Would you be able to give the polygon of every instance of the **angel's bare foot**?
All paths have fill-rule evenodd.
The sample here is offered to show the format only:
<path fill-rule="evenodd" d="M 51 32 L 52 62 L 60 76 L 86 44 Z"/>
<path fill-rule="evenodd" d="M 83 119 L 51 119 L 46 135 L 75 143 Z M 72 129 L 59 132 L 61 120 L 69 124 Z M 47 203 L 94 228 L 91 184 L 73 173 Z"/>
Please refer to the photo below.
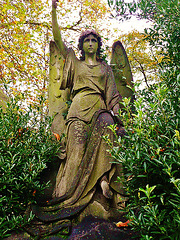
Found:
<path fill-rule="evenodd" d="M 104 196 L 109 199 L 112 199 L 113 195 L 112 191 L 110 190 L 108 182 L 106 180 L 102 180 L 100 183 L 101 188 Z"/>

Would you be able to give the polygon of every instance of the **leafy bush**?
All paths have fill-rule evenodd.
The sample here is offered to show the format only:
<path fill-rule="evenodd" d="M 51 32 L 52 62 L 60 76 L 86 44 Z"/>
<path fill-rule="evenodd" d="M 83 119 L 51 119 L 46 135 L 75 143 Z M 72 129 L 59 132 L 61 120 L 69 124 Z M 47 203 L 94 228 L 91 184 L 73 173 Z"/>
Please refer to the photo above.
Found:
<path fill-rule="evenodd" d="M 129 218 L 132 219 L 132 227 L 141 234 L 141 239 L 178 239 L 180 235 L 180 215 L 179 211 L 180 207 L 180 151 L 180 135 L 179 130 L 180 122 L 179 97 L 180 81 L 179 83 L 180 74 L 169 71 L 168 79 L 174 83 L 174 88 L 169 88 L 167 83 L 163 82 L 159 85 L 151 87 L 151 89 L 142 91 L 139 98 L 135 103 L 136 112 L 132 115 L 128 99 L 124 100 L 126 112 L 121 112 L 120 114 L 127 132 L 126 136 L 122 138 L 117 138 L 118 147 L 111 146 L 110 152 L 115 161 L 123 164 L 125 176 L 124 183 L 129 194 L 130 198 L 128 207 L 129 213 Z M 111 126 L 112 131 L 115 133 L 116 126 Z"/>
<path fill-rule="evenodd" d="M 43 192 L 47 184 L 41 184 L 39 175 L 46 166 L 47 162 L 53 159 L 59 149 L 59 142 L 53 140 L 52 132 L 50 131 L 51 119 L 47 116 L 42 116 L 42 112 L 40 115 L 40 109 L 38 106 L 36 109 L 31 106 L 24 112 L 20 108 L 17 101 L 12 101 L 7 104 L 7 108 L 5 112 L 0 108 L 0 154 L 0 206 L 1 210 L 0 215 L 0 238 L 6 237 L 9 231 L 21 227 L 33 218 L 33 215 L 27 220 L 22 216 L 29 203 L 33 203 L 38 195 Z M 40 98 L 40 102 L 44 101 Z"/>
<path fill-rule="evenodd" d="M 117 15 L 122 19 L 126 19 L 134 15 L 142 19 L 147 19 L 153 22 L 151 29 L 145 29 L 145 34 L 151 46 L 157 48 L 161 51 L 162 60 L 159 65 L 159 74 L 161 82 L 140 93 L 135 104 L 136 110 L 134 114 L 131 113 L 129 104 L 126 98 L 124 102 L 126 112 L 120 114 L 123 120 L 127 133 L 124 138 L 117 138 L 118 147 L 111 146 L 111 153 L 116 162 L 121 162 L 124 167 L 124 183 L 130 196 L 128 208 L 129 212 L 129 216 L 132 220 L 132 225 L 133 229 L 139 232 L 141 239 L 167 239 L 178 240 L 180 236 L 180 215 L 179 211 L 180 207 L 180 135 L 179 131 L 180 123 L 180 111 L 179 107 L 180 93 L 180 67 L 179 63 L 180 53 L 180 43 L 179 39 L 180 33 L 179 27 L 180 19 L 180 13 L 179 2 L 176 0 L 157 0 L 153 1 L 147 0 L 131 1 L 127 3 L 122 0 L 116 0 Z M 111 126 L 111 130 L 115 132 L 115 126 Z M 108 1 L 111 6 L 113 1 Z"/>

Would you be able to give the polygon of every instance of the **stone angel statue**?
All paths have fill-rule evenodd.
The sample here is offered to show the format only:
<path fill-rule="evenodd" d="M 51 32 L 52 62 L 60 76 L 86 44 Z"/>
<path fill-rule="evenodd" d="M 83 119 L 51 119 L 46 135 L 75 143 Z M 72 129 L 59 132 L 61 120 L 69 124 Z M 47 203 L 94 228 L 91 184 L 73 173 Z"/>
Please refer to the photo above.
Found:
<path fill-rule="evenodd" d="M 73 50 L 65 45 L 62 39 L 60 29 L 58 25 L 56 12 L 57 4 L 57 0 L 52 0 L 52 23 L 54 40 L 50 44 L 50 71 L 49 94 L 49 114 L 55 116 L 52 128 L 52 130 L 60 135 L 65 132 L 67 140 L 63 143 L 64 151 L 60 157 L 62 161 L 57 174 L 54 188 L 51 199 L 32 206 L 32 211 L 36 217 L 36 221 L 27 230 L 31 235 L 36 236 L 39 234 L 54 234 L 63 228 L 71 225 L 71 220 L 76 217 L 80 221 L 84 216 L 91 215 L 107 219 L 110 218 L 118 218 L 122 214 L 117 210 L 123 207 L 127 197 L 122 184 L 117 182 L 117 176 L 122 176 L 122 168 L 120 164 L 115 164 L 107 151 L 108 146 L 102 137 L 108 134 L 112 142 L 114 135 L 108 127 L 110 125 L 117 124 L 117 134 L 123 137 L 125 133 L 121 120 L 118 116 L 118 112 L 121 105 L 122 97 L 129 97 L 133 95 L 132 89 L 133 85 L 132 76 L 129 63 L 124 48 L 120 42 L 116 42 L 113 46 L 111 63 L 113 69 L 101 59 L 101 49 L 102 41 L 100 35 L 93 30 L 87 30 L 80 35 L 78 45 L 81 55 L 79 60 Z M 71 100 L 71 104 L 67 114 L 67 106 L 66 102 Z"/>

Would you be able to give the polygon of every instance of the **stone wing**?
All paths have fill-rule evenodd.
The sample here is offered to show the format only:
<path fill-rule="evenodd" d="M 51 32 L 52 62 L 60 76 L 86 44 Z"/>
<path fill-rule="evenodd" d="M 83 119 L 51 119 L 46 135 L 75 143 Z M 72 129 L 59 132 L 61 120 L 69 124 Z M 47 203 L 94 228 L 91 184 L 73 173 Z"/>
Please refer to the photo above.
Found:
<path fill-rule="evenodd" d="M 70 97 L 70 93 L 69 89 L 61 90 L 60 89 L 60 85 L 62 80 L 63 74 L 63 69 L 64 63 L 65 61 L 63 57 L 60 53 L 59 50 L 54 41 L 50 41 L 50 57 L 49 78 L 48 98 L 49 102 L 49 114 L 50 116 L 54 116 L 54 120 L 52 126 L 52 131 L 59 134 L 61 136 L 65 131 L 66 126 L 65 125 L 65 114 L 66 116 L 68 110 L 67 101 L 69 101 Z"/>
<path fill-rule="evenodd" d="M 131 70 L 127 55 L 123 46 L 121 42 L 119 41 L 115 41 L 112 47 L 111 66 L 111 67 L 113 71 L 117 88 L 122 97 L 132 97 L 133 99 L 133 79 Z"/>

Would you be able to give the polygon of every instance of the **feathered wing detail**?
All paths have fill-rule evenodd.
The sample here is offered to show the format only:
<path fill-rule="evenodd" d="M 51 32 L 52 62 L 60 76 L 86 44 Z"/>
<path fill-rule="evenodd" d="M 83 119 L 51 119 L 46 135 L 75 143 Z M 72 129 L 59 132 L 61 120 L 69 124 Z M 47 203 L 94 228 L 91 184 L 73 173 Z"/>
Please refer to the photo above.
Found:
<path fill-rule="evenodd" d="M 50 41 L 50 57 L 49 78 L 49 87 L 48 91 L 49 107 L 49 114 L 50 116 L 54 116 L 54 118 L 52 126 L 52 130 L 53 132 L 58 134 L 61 136 L 66 131 L 65 120 L 64 116 L 67 114 L 67 109 L 68 107 L 66 103 L 70 98 L 70 93 L 69 89 L 61 90 L 60 91 L 60 86 L 62 81 L 63 75 L 63 69 L 65 60 L 63 56 L 60 54 L 59 50 L 54 41 Z"/>
<path fill-rule="evenodd" d="M 62 112 L 65 107 L 66 109 L 66 101 L 70 100 L 69 99 L 70 94 L 68 89 L 64 90 L 60 90 L 60 85 L 62 81 L 63 75 L 63 69 L 65 60 L 63 56 L 60 53 L 58 48 L 55 43 L 56 42 L 51 41 L 50 44 L 50 61 L 49 80 L 49 115 L 52 116 L 55 114 L 60 113 L 61 110 Z"/>
<path fill-rule="evenodd" d="M 133 89 L 132 91 L 133 85 L 133 79 L 131 70 L 127 55 L 125 50 L 121 42 L 119 41 L 115 41 L 112 47 L 111 66 L 111 67 L 113 71 L 117 88 L 122 97 L 132 97 L 133 100 Z"/>

